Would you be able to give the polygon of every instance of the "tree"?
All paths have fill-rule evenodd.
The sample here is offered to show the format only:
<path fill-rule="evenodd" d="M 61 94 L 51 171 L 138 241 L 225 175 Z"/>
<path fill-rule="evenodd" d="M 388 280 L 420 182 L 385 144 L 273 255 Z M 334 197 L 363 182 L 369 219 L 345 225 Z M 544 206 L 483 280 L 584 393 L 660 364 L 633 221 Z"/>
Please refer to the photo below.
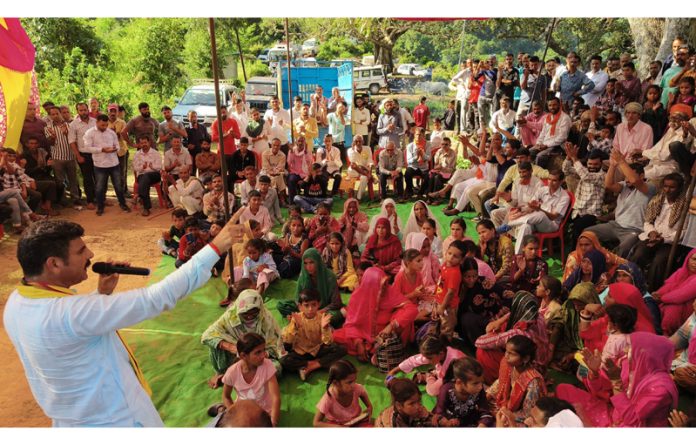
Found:
<path fill-rule="evenodd" d="M 630 25 L 631 34 L 635 44 L 639 72 L 641 76 L 645 75 L 650 62 L 657 60 L 663 61 L 672 51 L 671 44 L 676 37 L 686 38 L 687 42 L 692 42 L 696 41 L 696 20 L 689 18 L 633 18 L 628 20 Z"/>
<path fill-rule="evenodd" d="M 420 27 L 420 22 L 407 21 L 388 18 L 349 18 L 345 19 L 336 19 L 337 25 L 359 41 L 372 44 L 374 48 L 374 54 L 376 63 L 385 66 L 386 71 L 390 71 L 394 68 L 393 57 L 393 49 L 398 39 L 408 31 L 412 29 L 416 32 Z"/>
<path fill-rule="evenodd" d="M 45 67 L 62 69 L 65 63 L 66 57 L 75 48 L 79 48 L 88 62 L 95 63 L 102 54 L 102 50 L 105 46 L 103 41 L 99 39 L 90 25 L 88 19 L 70 18 L 27 18 L 20 20 L 37 50 L 36 59 L 42 63 L 37 64 L 37 71 L 42 72 Z"/>

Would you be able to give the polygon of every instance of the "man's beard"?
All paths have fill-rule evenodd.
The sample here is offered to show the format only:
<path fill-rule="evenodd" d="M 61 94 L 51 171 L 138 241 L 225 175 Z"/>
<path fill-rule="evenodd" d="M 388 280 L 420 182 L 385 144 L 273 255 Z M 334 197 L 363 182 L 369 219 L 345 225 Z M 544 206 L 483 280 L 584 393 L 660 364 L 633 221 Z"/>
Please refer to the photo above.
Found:
<path fill-rule="evenodd" d="M 224 122 L 227 118 L 227 115 L 221 115 L 221 118 Z"/>
<path fill-rule="evenodd" d="M 146 113 L 141 113 L 141 116 L 144 118 L 149 119 L 151 117 L 151 113 L 149 112 L 144 112 Z"/>
<path fill-rule="evenodd" d="M 592 168 L 588 167 L 588 171 L 591 173 L 594 173 L 599 172 L 601 168 Z"/>

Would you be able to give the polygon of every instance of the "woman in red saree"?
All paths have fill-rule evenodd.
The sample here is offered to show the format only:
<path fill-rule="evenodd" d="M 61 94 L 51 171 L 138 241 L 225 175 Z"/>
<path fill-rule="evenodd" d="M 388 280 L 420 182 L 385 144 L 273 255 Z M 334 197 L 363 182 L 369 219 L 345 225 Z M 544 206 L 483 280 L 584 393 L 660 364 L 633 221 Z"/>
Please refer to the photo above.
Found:
<path fill-rule="evenodd" d="M 602 364 L 601 354 L 583 350 L 584 360 L 590 370 L 590 375 L 583 381 L 589 390 L 585 391 L 568 384 L 559 384 L 556 389 L 557 397 L 574 405 L 578 414 L 586 426 L 605 427 L 667 427 L 669 412 L 677 407 L 678 399 L 678 391 L 670 376 L 670 368 L 674 354 L 674 347 L 668 338 L 645 332 L 635 332 L 630 335 L 630 348 L 627 355 L 618 364 L 611 361 Z"/>
<path fill-rule="evenodd" d="M 413 323 L 417 315 L 417 306 L 411 302 L 396 288 L 388 284 L 388 276 L 381 268 L 371 267 L 366 270 L 358 287 L 351 296 L 347 309 L 346 320 L 342 328 L 335 331 L 333 337 L 335 342 L 346 347 L 349 354 L 355 356 L 361 361 L 368 361 L 369 357 L 374 351 L 375 343 L 378 337 L 385 337 L 393 332 L 399 336 L 404 344 L 414 339 Z"/>
<path fill-rule="evenodd" d="M 375 231 L 367 241 L 365 249 L 361 257 L 361 261 L 371 261 L 374 266 L 378 267 L 388 274 L 393 277 L 399 270 L 401 266 L 401 256 L 403 249 L 400 241 L 398 237 L 392 234 L 390 224 L 388 218 L 381 218 L 376 222 Z"/>
<path fill-rule="evenodd" d="M 610 306 L 616 303 L 627 305 L 636 309 L 638 318 L 635 327 L 635 331 L 640 332 L 644 332 L 655 333 L 653 321 L 650 311 L 644 301 L 641 292 L 633 285 L 626 283 L 614 283 L 609 286 L 609 292 L 605 301 L 605 306 Z M 580 314 L 580 322 L 579 324 L 580 336 L 585 347 L 592 351 L 596 350 L 602 351 L 608 336 L 607 330 L 608 318 L 600 304 L 587 304 Z"/>

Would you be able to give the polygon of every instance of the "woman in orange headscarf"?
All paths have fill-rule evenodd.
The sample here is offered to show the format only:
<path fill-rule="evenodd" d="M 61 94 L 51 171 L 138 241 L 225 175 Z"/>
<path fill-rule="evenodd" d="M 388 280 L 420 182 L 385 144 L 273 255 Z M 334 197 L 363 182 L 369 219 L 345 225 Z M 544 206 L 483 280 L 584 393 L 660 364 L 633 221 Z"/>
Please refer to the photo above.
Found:
<path fill-rule="evenodd" d="M 605 256 L 607 269 L 607 278 L 610 279 L 618 266 L 627 263 L 626 259 L 622 258 L 603 247 L 601 245 L 595 233 L 588 231 L 583 231 L 579 237 L 574 251 L 570 253 L 567 259 L 563 273 L 562 281 L 565 281 L 580 265 L 585 254 L 589 251 L 593 249 L 597 250 Z"/>

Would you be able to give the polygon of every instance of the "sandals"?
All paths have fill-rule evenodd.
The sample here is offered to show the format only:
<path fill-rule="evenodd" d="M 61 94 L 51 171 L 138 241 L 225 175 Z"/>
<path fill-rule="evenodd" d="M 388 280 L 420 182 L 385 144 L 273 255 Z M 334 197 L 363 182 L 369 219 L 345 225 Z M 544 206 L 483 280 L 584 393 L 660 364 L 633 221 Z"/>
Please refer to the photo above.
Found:
<path fill-rule="evenodd" d="M 217 403 L 212 405 L 208 408 L 207 413 L 209 417 L 216 417 L 219 413 L 225 409 L 224 404 L 220 403 Z"/>

